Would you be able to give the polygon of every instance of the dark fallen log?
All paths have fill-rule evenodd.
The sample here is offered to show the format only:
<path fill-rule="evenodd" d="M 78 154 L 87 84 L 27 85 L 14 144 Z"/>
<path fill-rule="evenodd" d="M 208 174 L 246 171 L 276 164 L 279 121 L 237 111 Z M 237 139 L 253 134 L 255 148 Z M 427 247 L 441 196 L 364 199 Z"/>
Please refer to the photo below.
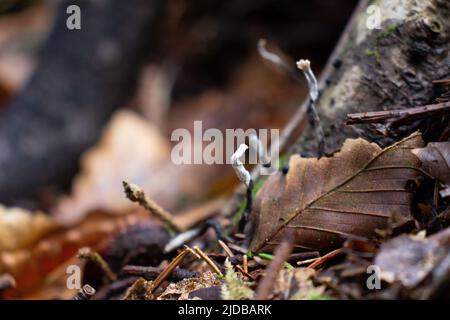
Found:
<path fill-rule="evenodd" d="M 81 0 L 77 1 L 64 1 L 59 5 L 53 29 L 41 53 L 40 63 L 35 73 L 23 90 L 0 116 L 0 203 L 12 204 L 19 198 L 29 197 L 41 187 L 49 185 L 66 186 L 76 171 L 79 155 L 96 141 L 103 125 L 113 111 L 127 100 L 134 85 L 140 63 L 147 54 L 150 45 L 154 45 L 155 41 L 153 32 L 161 10 L 161 1 L 154 0 L 116 1 Z M 66 12 L 68 5 L 77 4 L 81 9 L 81 30 L 67 30 L 66 21 L 69 16 Z"/>

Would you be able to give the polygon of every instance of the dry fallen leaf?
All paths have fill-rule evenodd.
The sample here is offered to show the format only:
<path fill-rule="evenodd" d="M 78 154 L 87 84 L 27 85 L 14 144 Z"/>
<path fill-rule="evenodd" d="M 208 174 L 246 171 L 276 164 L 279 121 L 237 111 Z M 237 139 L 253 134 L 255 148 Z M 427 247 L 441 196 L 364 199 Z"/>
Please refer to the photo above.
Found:
<path fill-rule="evenodd" d="M 441 276 L 443 266 L 444 272 L 448 274 L 448 268 L 450 238 L 450 228 L 448 228 L 427 238 L 418 234 L 414 236 L 406 235 L 399 236 L 382 245 L 373 263 L 380 268 L 381 273 L 380 275 L 381 279 L 389 283 L 397 282 L 401 283 L 404 288 L 411 289 L 423 284 L 426 285 L 425 281 L 431 274 L 431 292 L 433 289 L 433 280 Z M 421 295 L 432 294 L 426 290 L 419 294 Z"/>
<path fill-rule="evenodd" d="M 319 159 L 305 158 L 295 155 L 290 158 L 289 169 L 287 176 L 280 172 L 270 177 L 257 195 L 250 222 L 254 225 L 254 233 L 250 247 L 253 252 L 263 251 L 272 251 L 282 238 L 287 228 L 296 228 L 295 239 L 296 248 L 310 250 L 329 250 L 337 247 L 347 238 L 353 236 L 375 237 L 375 230 L 385 228 L 391 211 L 396 211 L 403 216 L 410 218 L 413 195 L 411 190 L 412 182 L 417 183 L 422 174 L 419 168 L 419 160 L 409 151 L 424 145 L 420 133 L 415 133 L 407 138 L 383 150 L 375 144 L 361 139 L 347 139 L 341 150 L 332 156 Z"/>
<path fill-rule="evenodd" d="M 111 212 L 123 212 L 135 206 L 123 196 L 122 185 L 123 180 L 129 181 L 141 185 L 152 197 L 163 184 L 160 175 L 161 167 L 169 157 L 169 144 L 153 125 L 147 122 L 140 116 L 130 111 L 122 110 L 115 114 L 105 131 L 98 145 L 87 152 L 81 160 L 81 173 L 75 180 L 72 190 L 72 196 L 62 201 L 57 211 L 57 218 L 58 222 L 68 225 L 78 221 L 90 211 L 97 209 L 107 210 Z"/>
<path fill-rule="evenodd" d="M 56 226 L 51 219 L 45 214 L 41 212 L 33 213 L 21 208 L 7 208 L 0 205 L 0 253 L 4 251 L 9 251 L 21 249 L 26 247 L 33 243 L 54 228 Z"/>
<path fill-rule="evenodd" d="M 287 300 L 307 300 L 317 296 L 323 295 L 325 291 L 325 286 L 315 286 L 313 282 L 316 273 L 315 269 L 297 268 L 293 270 L 289 270 L 285 269 L 281 270 L 274 285 L 273 295 L 278 299 Z"/>
<path fill-rule="evenodd" d="M 437 142 L 435 143 L 429 143 L 425 148 L 421 148 L 413 149 L 412 151 L 422 162 L 422 168 L 445 185 L 444 189 L 440 191 L 440 195 L 445 198 L 450 196 L 450 142 Z"/>
<path fill-rule="evenodd" d="M 125 216 L 112 215 L 98 212 L 89 215 L 79 224 L 70 229 L 66 229 L 59 227 L 25 247 L 17 250 L 9 251 L 0 251 L 0 273 L 4 272 L 9 273 L 16 279 L 17 285 L 16 289 L 12 290 L 10 297 L 21 298 L 25 298 L 29 295 L 34 296 L 38 290 L 43 294 L 51 276 L 52 271 L 61 266 L 69 259 L 74 256 L 80 247 L 88 246 L 94 248 L 106 244 L 105 240 L 121 231 L 129 225 L 133 225 L 142 220 L 147 219 L 147 215 L 139 212 Z"/>

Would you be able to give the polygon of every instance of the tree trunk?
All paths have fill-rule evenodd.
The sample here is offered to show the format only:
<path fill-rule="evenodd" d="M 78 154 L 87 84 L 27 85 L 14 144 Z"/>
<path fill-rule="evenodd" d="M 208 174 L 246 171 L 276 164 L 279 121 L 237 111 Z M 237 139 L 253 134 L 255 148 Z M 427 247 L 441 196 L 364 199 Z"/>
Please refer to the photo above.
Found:
<path fill-rule="evenodd" d="M 369 5 L 368 1 L 362 1 L 354 20 L 336 49 L 328 64 L 323 78 L 321 94 L 317 106 L 326 138 L 327 152 L 330 153 L 340 147 L 346 138 L 363 137 L 371 141 L 375 141 L 383 146 L 417 129 L 420 123 L 414 123 L 391 132 L 389 136 L 383 136 L 372 127 L 356 125 L 350 126 L 345 124 L 347 114 L 352 113 L 382 110 L 403 109 L 432 103 L 436 97 L 432 82 L 449 76 L 450 0 L 404 0 L 400 1 L 380 0 L 372 3 L 380 10 L 380 29 L 369 29 L 368 24 L 373 20 L 368 20 L 366 9 Z M 293 147 L 293 151 L 310 156 L 317 156 L 317 141 L 312 130 L 308 127 Z"/>
<path fill-rule="evenodd" d="M 69 30 L 65 24 L 69 16 L 66 12 L 67 8 L 74 1 L 62 1 L 57 12 L 57 19 L 48 40 L 41 53 L 41 61 L 30 82 L 0 117 L 0 202 L 8 204 L 20 197 L 28 197 L 37 188 L 51 184 L 61 186 L 68 182 L 76 171 L 80 154 L 96 141 L 104 124 L 115 109 L 126 102 L 135 81 L 140 63 L 146 55 L 148 44 L 155 45 L 154 32 L 155 21 L 160 14 L 160 1 L 136 0 L 132 5 L 126 1 L 117 1 L 81 0 L 75 2 L 81 8 L 81 30 Z"/>

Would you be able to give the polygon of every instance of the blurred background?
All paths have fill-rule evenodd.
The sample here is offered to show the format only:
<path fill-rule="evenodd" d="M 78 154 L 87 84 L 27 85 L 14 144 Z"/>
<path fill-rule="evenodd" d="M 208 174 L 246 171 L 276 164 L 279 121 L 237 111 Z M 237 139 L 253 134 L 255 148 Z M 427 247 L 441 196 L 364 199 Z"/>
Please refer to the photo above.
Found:
<path fill-rule="evenodd" d="M 74 33 L 93 33 L 97 21 L 105 31 L 120 22 L 120 29 L 134 32 L 132 22 L 136 13 L 123 7 L 142 6 L 142 1 L 137 0 L 118 5 L 113 1 L 100 1 L 105 8 L 96 11 L 89 7 L 91 1 L 80 1 L 82 30 L 53 30 L 64 26 L 56 20 L 65 21 L 69 15 L 63 9 L 73 2 L 42 0 L 1 0 L 0 6 L 0 118 L 18 118 L 11 115 L 56 104 L 55 95 L 60 100 L 57 113 L 62 122 L 78 123 L 74 137 L 64 138 L 64 125 L 57 129 L 60 133 L 58 147 L 46 147 L 51 141 L 44 136 L 26 141 L 31 147 L 42 144 L 40 160 L 34 162 L 33 157 L 22 150 L 16 156 L 12 150 L 7 158 L 8 162 L 28 161 L 20 173 L 18 186 L 0 187 L 2 202 L 52 211 L 64 195 L 97 193 L 97 200 L 81 206 L 75 211 L 84 211 L 99 206 L 111 206 L 107 202 L 121 197 L 119 181 L 127 179 L 143 185 L 158 201 L 173 209 L 183 205 L 186 200 L 194 201 L 230 190 L 236 181 L 230 169 L 222 166 L 187 166 L 183 168 L 172 168 L 168 155 L 170 151 L 170 133 L 177 128 L 192 128 L 194 120 L 203 120 L 203 128 L 282 128 L 305 97 L 305 84 L 297 83 L 263 60 L 257 53 L 257 40 L 263 38 L 286 54 L 288 60 L 307 58 L 311 60 L 316 73 L 320 72 L 356 4 L 355 0 L 333 1 L 297 1 L 253 0 L 245 1 L 177 0 L 161 1 L 153 16 L 147 29 L 129 43 L 144 42 L 144 46 L 134 46 L 141 52 L 126 59 L 140 60 L 126 67 L 138 72 L 112 71 L 107 77 L 126 77 L 128 85 L 110 85 L 102 94 L 101 101 L 109 99 L 108 106 L 93 103 L 89 108 L 108 109 L 96 124 L 88 124 L 89 113 L 83 118 L 75 115 L 71 105 L 64 105 L 74 97 L 88 95 L 92 83 L 80 81 L 75 85 L 68 80 L 74 73 L 91 72 L 87 62 L 71 63 L 76 54 L 64 56 L 72 42 L 84 40 L 72 39 Z M 27 86 L 34 73 L 45 73 L 45 77 L 36 76 L 40 81 L 69 82 L 71 94 L 67 94 L 56 85 L 47 89 L 35 83 Z M 21 131 L 23 135 L 36 136 L 52 115 L 47 109 L 44 117 L 32 117 L 33 130 Z M 77 49 L 85 52 L 100 39 L 102 31 L 85 40 L 86 46 Z M 5 126 L 29 127 L 25 114 L 22 120 L 3 122 Z M 32 99 L 19 99 L 20 103 L 13 102 L 22 95 L 29 96 L 28 90 L 46 94 L 34 94 Z M 61 71 L 51 63 L 57 59 L 65 63 Z M 84 143 L 72 147 L 70 139 L 78 139 Z M 68 155 L 52 162 L 56 152 Z M 32 178 L 39 172 L 45 173 L 48 178 Z M 91 103 L 88 98 L 77 101 L 78 105 Z M 122 9 L 126 18 L 111 13 Z M 0 180 L 4 185 L 12 180 L 9 176 Z M 81 132 L 93 132 L 88 138 L 81 137 Z M 128 138 L 135 140 L 133 144 L 119 141 Z M 61 161 L 69 165 L 59 171 Z M 7 154 L 0 143 L 0 153 Z M 113 32 L 107 36 L 122 36 Z M 28 173 L 24 171 L 29 167 L 34 169 Z"/>
<path fill-rule="evenodd" d="M 327 1 L 267 0 L 174 0 L 160 1 L 138 0 L 127 1 L 99 0 L 0 0 L 0 272 L 12 273 L 18 284 L 14 297 L 60 298 L 66 284 L 38 291 L 43 278 L 48 287 L 58 279 L 65 282 L 63 261 L 68 264 L 80 246 L 94 246 L 124 226 L 123 216 L 128 225 L 143 215 L 142 211 L 124 197 L 122 180 L 140 185 L 157 203 L 173 213 L 188 213 L 181 220 L 187 228 L 224 207 L 223 197 L 231 194 L 238 181 L 229 165 L 197 165 L 175 166 L 170 159 L 172 130 L 179 128 L 193 129 L 193 120 L 203 120 L 203 130 L 210 128 L 273 128 L 282 129 L 307 95 L 307 83 L 298 83 L 260 57 L 257 50 L 258 39 L 264 38 L 291 63 L 301 58 L 310 58 L 315 73 L 319 74 L 356 5 L 356 0 Z M 66 10 L 72 3 L 81 7 L 81 30 L 68 30 L 66 24 L 69 15 Z"/>

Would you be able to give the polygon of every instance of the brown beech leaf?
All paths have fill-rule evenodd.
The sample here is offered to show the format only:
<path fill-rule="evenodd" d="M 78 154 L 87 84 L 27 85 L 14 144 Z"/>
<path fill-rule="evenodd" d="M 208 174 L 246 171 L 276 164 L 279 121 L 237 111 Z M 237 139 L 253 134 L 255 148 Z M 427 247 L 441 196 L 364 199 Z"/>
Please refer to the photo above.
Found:
<path fill-rule="evenodd" d="M 294 228 L 296 249 L 317 250 L 330 250 L 339 246 L 347 238 L 353 236 L 374 237 L 376 229 L 385 228 L 391 212 L 395 211 L 403 216 L 411 219 L 411 208 L 413 193 L 411 189 L 425 173 L 419 168 L 420 162 L 410 151 L 424 145 L 420 133 L 415 133 L 403 140 L 383 150 L 375 144 L 361 139 L 347 139 L 341 150 L 332 156 L 319 159 L 313 158 L 305 158 L 295 155 L 290 158 L 289 170 L 286 175 L 280 172 L 270 177 L 258 193 L 250 220 L 254 228 L 253 237 L 250 246 L 251 252 L 271 251 L 279 244 L 287 228 Z"/>
<path fill-rule="evenodd" d="M 440 195 L 445 198 L 450 196 L 450 142 L 437 142 L 435 143 L 429 143 L 425 148 L 421 148 L 413 149 L 412 151 L 422 162 L 422 168 L 431 175 L 438 180 L 443 183 L 445 187 L 441 190 Z"/>

